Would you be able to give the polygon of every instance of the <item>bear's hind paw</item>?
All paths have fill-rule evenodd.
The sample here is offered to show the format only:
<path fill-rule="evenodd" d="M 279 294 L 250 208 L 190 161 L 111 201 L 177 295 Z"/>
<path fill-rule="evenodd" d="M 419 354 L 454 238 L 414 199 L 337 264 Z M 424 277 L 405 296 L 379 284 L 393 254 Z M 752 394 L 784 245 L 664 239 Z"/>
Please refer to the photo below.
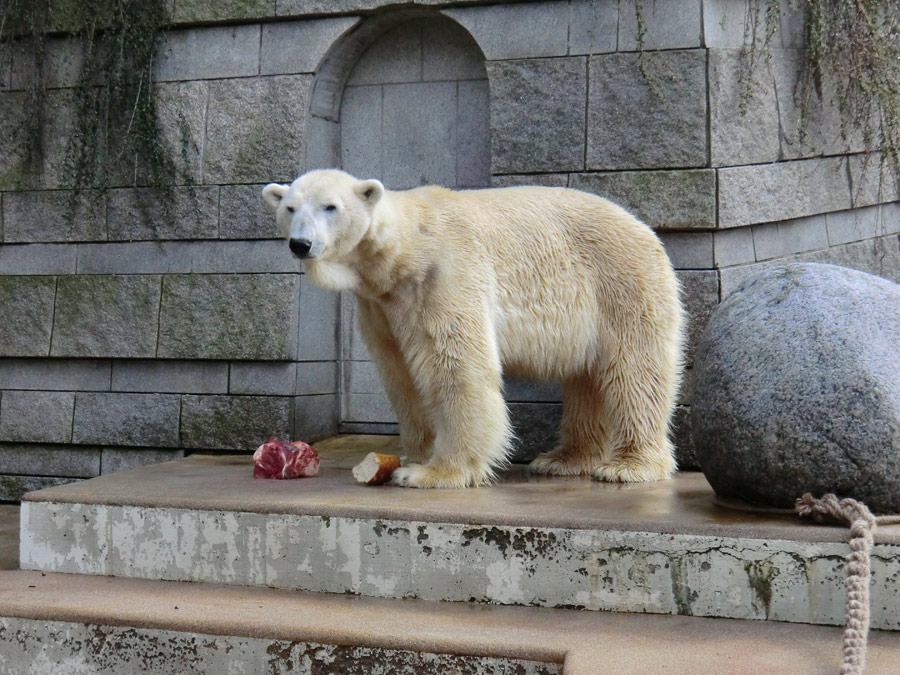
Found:
<path fill-rule="evenodd" d="M 667 479 L 671 477 L 675 470 L 674 462 L 637 461 L 633 459 L 616 459 L 600 465 L 591 472 L 594 478 L 605 482 L 622 483 L 628 483 L 649 482 Z"/>
<path fill-rule="evenodd" d="M 591 469 L 581 459 L 556 450 L 539 454 L 528 466 L 529 473 L 550 476 L 569 476 L 590 475 Z"/>

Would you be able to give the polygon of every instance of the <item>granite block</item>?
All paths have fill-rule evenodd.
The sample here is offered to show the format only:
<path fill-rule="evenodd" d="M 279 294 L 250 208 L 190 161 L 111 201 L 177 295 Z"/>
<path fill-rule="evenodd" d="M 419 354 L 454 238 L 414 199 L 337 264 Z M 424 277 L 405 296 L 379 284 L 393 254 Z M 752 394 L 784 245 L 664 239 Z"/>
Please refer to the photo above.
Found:
<path fill-rule="evenodd" d="M 0 276 L 0 306 L 5 317 L 13 317 L 14 321 L 0 321 L 0 356 L 47 356 L 50 352 L 50 347 L 56 291 L 56 278 L 44 276 L 8 276 Z"/>
<path fill-rule="evenodd" d="M 4 391 L 0 405 L 0 441 L 40 443 L 69 443 L 72 439 L 72 424 L 75 393 L 69 392 L 21 391 Z"/>
<path fill-rule="evenodd" d="M 208 274 L 204 275 L 170 275 L 163 278 L 157 357 L 179 359 L 224 359 L 279 360 L 294 358 L 299 276 L 294 274 Z"/>
<path fill-rule="evenodd" d="M 38 390 L 47 391 L 105 391 L 109 389 L 111 365 L 109 360 L 72 359 L 35 359 L 19 358 L 17 359 L 0 359 L 0 389 Z"/>
<path fill-rule="evenodd" d="M 171 206 L 161 200 L 153 188 L 122 188 L 109 191 L 108 218 L 109 240 L 116 241 L 187 239 L 218 239 L 218 188 L 213 186 L 175 188 Z"/>
<path fill-rule="evenodd" d="M 15 474 L 31 476 L 53 476 L 86 478 L 100 475 L 101 448 L 79 447 L 70 445 L 7 443 L 1 443 L 0 448 L 0 474 Z"/>
<path fill-rule="evenodd" d="M 656 171 L 627 171 L 604 173 L 573 174 L 570 178 L 570 187 L 593 193 L 608 199 L 628 210 L 645 223 L 656 229 L 673 229 L 714 228 L 716 224 L 716 180 L 714 172 L 708 169 L 694 170 Z"/>
<path fill-rule="evenodd" d="M 160 277 L 153 275 L 98 275 L 94 276 L 65 276 L 59 278 L 56 299 L 51 356 L 94 357 L 146 358 L 155 356 L 160 298 Z"/>
<path fill-rule="evenodd" d="M 207 115 L 207 139 L 204 151 L 204 182 L 211 184 L 244 183 L 290 182 L 300 174 L 305 150 L 306 112 L 309 108 L 313 75 L 286 75 L 218 80 L 210 83 L 209 109 Z"/>
<path fill-rule="evenodd" d="M 315 73 L 327 50 L 345 33 L 352 29 L 358 22 L 357 17 L 341 17 L 316 20 L 292 21 L 264 24 L 262 28 L 261 44 L 260 71 L 261 75 L 307 73 Z"/>
<path fill-rule="evenodd" d="M 105 240 L 107 236 L 105 206 L 96 193 L 89 192 L 82 196 L 74 197 L 72 191 L 49 191 L 6 192 L 3 199 L 3 242 L 8 243 L 94 241 Z"/>
<path fill-rule="evenodd" d="M 232 362 L 230 366 L 229 386 L 228 392 L 232 394 L 267 395 L 293 395 L 295 391 L 298 364 L 291 362 L 258 363 L 254 362 Z"/>
<path fill-rule="evenodd" d="M 173 448 L 179 446 L 179 420 L 181 404 L 179 395 L 165 394 L 104 393 L 87 393 L 77 392 L 75 398 L 75 409 L 72 442 L 85 445 L 107 445 Z"/>
<path fill-rule="evenodd" d="M 184 458 L 184 451 L 180 449 L 143 449 L 104 447 L 102 451 L 100 467 L 102 474 L 107 474 L 153 464 Z"/>
<path fill-rule="evenodd" d="M 154 77 L 157 81 L 215 79 L 255 76 L 260 73 L 260 24 L 240 25 L 194 28 L 168 31 L 164 33 L 154 66 Z"/>
<path fill-rule="evenodd" d="M 582 57 L 562 58 L 488 62 L 487 67 L 491 90 L 491 140 L 493 173 L 523 173 L 580 170 L 584 169 L 585 98 L 587 94 L 586 58 Z"/>
<path fill-rule="evenodd" d="M 206 396 L 184 395 L 183 400 L 180 428 L 182 445 L 186 448 L 221 449 L 252 451 L 260 444 L 272 436 L 287 438 L 291 432 L 291 398 L 270 396 Z"/>
<path fill-rule="evenodd" d="M 228 363 L 215 362 L 144 360 L 117 360 L 112 362 L 111 390 L 118 392 L 167 393 L 228 393 Z"/>
<path fill-rule="evenodd" d="M 76 270 L 77 247 L 66 244 L 23 244 L 19 245 L 6 243 L 0 246 L 0 275 L 37 275 L 74 274 Z"/>
<path fill-rule="evenodd" d="M 220 187 L 219 216 L 219 237 L 223 239 L 271 239 L 280 238 L 273 214 L 264 204 L 261 195 L 264 184 L 253 185 L 225 185 Z"/>
<path fill-rule="evenodd" d="M 618 51 L 653 50 L 664 50 L 697 47 L 701 47 L 703 37 L 702 0 L 680 0 L 676 3 L 669 0 L 620 0 L 619 12 Z"/>
<path fill-rule="evenodd" d="M 677 269 L 711 269 L 713 265 L 713 232 L 662 232 L 659 236 L 673 265 Z"/>
<path fill-rule="evenodd" d="M 495 60 L 564 56 L 568 53 L 569 25 L 569 3 L 553 2 L 535 2 L 529 3 L 467 7 L 447 9 L 443 13 L 462 25 L 477 41 L 486 59 Z"/>
<path fill-rule="evenodd" d="M 756 223 L 785 220 L 822 213 L 850 209 L 852 205 L 845 157 L 830 157 L 795 161 L 718 169 L 719 201 L 719 227 L 726 228 Z"/>
<path fill-rule="evenodd" d="M 678 50 L 643 53 L 643 66 L 646 74 L 642 73 L 638 55 L 620 53 L 592 57 L 590 64 L 590 93 L 588 106 L 587 169 L 652 169 L 705 166 L 707 162 L 707 83 L 705 50 Z"/>

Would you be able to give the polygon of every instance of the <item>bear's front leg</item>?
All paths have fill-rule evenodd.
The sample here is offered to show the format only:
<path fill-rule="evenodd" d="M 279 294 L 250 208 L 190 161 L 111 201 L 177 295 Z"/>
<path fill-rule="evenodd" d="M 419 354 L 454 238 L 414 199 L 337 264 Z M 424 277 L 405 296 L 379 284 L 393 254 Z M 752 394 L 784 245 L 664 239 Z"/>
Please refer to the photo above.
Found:
<path fill-rule="evenodd" d="M 495 470 L 505 463 L 511 440 L 511 429 L 503 396 L 500 360 L 487 318 L 487 312 L 449 312 L 426 318 L 421 326 L 411 329 L 403 341 L 405 356 L 418 390 L 422 392 L 431 415 L 435 437 L 431 458 L 426 464 L 409 466 L 395 471 L 391 482 L 400 486 L 427 488 L 459 488 L 486 484 L 495 477 Z"/>
<path fill-rule="evenodd" d="M 425 461 L 430 454 L 434 435 L 422 408 L 422 404 L 399 345 L 382 310 L 374 301 L 358 298 L 358 309 L 357 316 L 363 338 L 379 372 L 380 377 L 400 424 L 400 435 L 401 453 L 415 461 Z"/>

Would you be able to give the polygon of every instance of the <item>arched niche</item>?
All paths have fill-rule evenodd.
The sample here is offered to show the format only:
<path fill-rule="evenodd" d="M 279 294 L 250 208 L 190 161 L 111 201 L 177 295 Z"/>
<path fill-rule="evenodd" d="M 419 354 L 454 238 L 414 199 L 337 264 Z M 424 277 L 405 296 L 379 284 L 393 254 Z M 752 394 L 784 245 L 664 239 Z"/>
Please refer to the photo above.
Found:
<path fill-rule="evenodd" d="M 455 21 L 433 10 L 416 8 L 390 11 L 369 17 L 340 39 L 328 52 L 316 75 L 311 104 L 305 169 L 338 167 L 360 176 L 380 178 L 388 188 L 402 189 L 424 184 L 439 184 L 449 187 L 483 187 L 490 184 L 489 92 L 483 54 L 472 36 Z"/>

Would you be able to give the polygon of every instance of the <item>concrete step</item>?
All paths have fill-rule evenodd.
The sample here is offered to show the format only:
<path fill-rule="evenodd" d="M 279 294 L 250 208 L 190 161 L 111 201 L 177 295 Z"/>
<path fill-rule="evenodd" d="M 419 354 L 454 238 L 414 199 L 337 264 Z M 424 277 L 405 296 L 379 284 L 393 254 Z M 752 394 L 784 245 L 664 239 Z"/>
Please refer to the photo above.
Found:
<path fill-rule="evenodd" d="M 665 673 L 687 675 L 765 673 L 769 675 L 836 672 L 841 661 L 839 628 L 796 624 L 594 612 L 366 598 L 243 587 L 18 571 L 0 572 L 0 672 L 27 675 L 70 673 L 117 675 L 141 672 L 149 675 L 249 673 L 338 673 L 352 675 L 459 673 L 497 675 L 580 675 Z M 897 673 L 900 645 L 895 634 L 877 631 L 870 635 L 867 675 Z"/>
<path fill-rule="evenodd" d="M 250 457 L 197 456 L 28 494 L 22 506 L 20 563 L 23 568 L 53 572 L 231 584 L 382 597 L 768 620 L 843 625 L 845 614 L 844 561 L 848 529 L 810 524 L 792 516 L 760 515 L 724 510 L 712 504 L 712 492 L 702 475 L 688 472 L 668 481 L 642 485 L 608 485 L 583 479 L 533 479 L 513 468 L 499 484 L 488 488 L 438 491 L 356 485 L 348 469 L 365 451 L 388 448 L 392 440 L 350 437 L 317 444 L 324 462 L 317 478 L 286 481 L 253 480 Z M 872 627 L 900 630 L 900 526 L 880 528 L 873 553 Z"/>

